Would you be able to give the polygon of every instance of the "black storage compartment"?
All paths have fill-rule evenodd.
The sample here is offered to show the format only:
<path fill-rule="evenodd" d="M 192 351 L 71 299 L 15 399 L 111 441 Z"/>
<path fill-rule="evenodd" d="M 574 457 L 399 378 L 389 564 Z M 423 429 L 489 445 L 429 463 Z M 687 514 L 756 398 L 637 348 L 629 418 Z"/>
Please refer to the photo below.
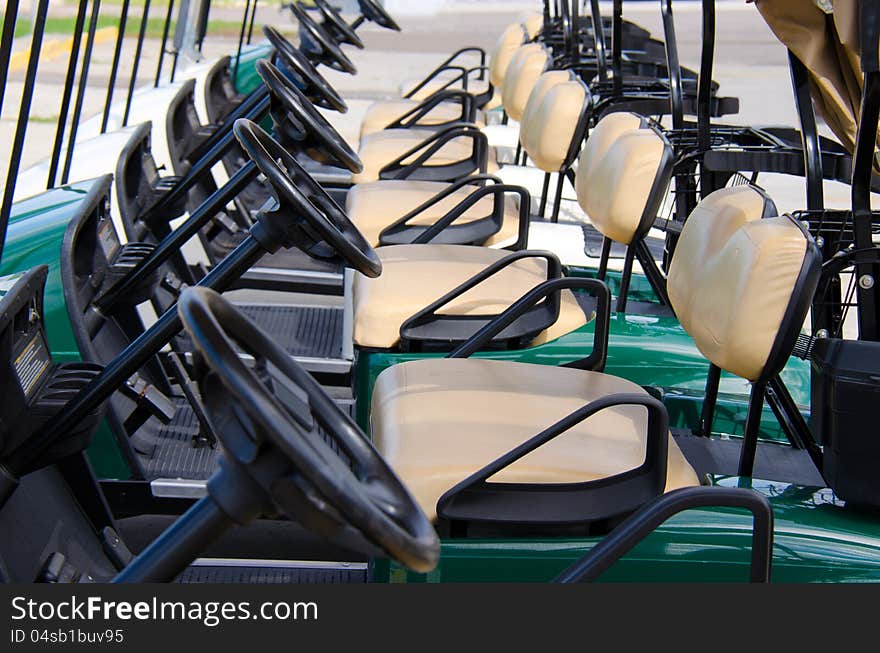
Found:
<path fill-rule="evenodd" d="M 824 445 L 823 474 L 829 486 L 841 499 L 863 505 L 880 506 L 880 425 L 877 418 L 880 407 L 880 343 L 827 338 L 816 340 L 812 351 L 812 429 L 818 441 Z"/>

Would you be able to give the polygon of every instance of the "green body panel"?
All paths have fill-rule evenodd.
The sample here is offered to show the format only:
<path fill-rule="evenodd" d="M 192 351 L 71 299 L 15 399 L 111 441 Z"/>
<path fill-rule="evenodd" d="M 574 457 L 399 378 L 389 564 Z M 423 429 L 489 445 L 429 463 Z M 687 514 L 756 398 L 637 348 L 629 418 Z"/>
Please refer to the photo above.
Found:
<path fill-rule="evenodd" d="M 255 66 L 257 61 L 264 58 L 270 54 L 273 50 L 271 46 L 267 44 L 258 44 L 244 47 L 238 60 L 238 65 L 234 67 L 235 73 L 235 80 L 234 80 L 236 91 L 243 94 L 248 94 L 262 84 L 262 80 L 256 70 Z M 233 55 L 233 65 L 235 57 Z"/>
<path fill-rule="evenodd" d="M 694 428 L 698 425 L 709 364 L 696 348 L 693 341 L 674 318 L 613 313 L 611 318 L 608 357 L 606 372 L 661 391 L 670 415 L 671 427 Z M 557 365 L 584 357 L 592 348 L 593 322 L 550 342 L 522 350 L 485 352 L 474 354 L 479 357 L 539 364 Z M 368 432 L 371 395 L 376 378 L 386 368 L 405 361 L 444 355 L 437 354 L 358 351 L 356 355 L 355 376 L 356 413 L 358 423 Z M 733 434 L 742 433 L 749 387 L 749 383 L 731 375 L 723 374 L 713 428 L 716 433 Z M 793 357 L 783 372 L 785 382 L 804 413 L 809 411 L 809 364 Z M 770 408 L 765 408 L 760 437 L 772 440 L 785 439 Z"/>
<path fill-rule="evenodd" d="M 44 294 L 44 322 L 52 356 L 58 362 L 79 361 L 81 356 L 73 334 L 63 291 L 60 270 L 61 251 L 64 234 L 70 221 L 82 213 L 82 204 L 101 179 L 85 181 L 52 190 L 13 204 L 0 267 L 0 275 L 26 270 L 45 263 L 49 268 Z M 99 478 L 129 478 L 130 471 L 122 458 L 114 437 L 106 422 L 102 422 L 88 450 L 89 456 Z"/>
<path fill-rule="evenodd" d="M 775 515 L 775 538 L 772 579 L 777 582 L 880 582 L 880 521 L 877 516 L 842 507 L 829 490 L 725 477 L 715 479 L 716 485 L 752 486 L 770 499 Z M 748 579 L 751 533 L 751 515 L 732 509 L 701 509 L 684 512 L 668 521 L 607 571 L 600 580 L 624 582 L 741 582 Z M 445 540 L 442 545 L 440 565 L 428 575 L 411 573 L 397 565 L 382 561 L 375 569 L 375 580 L 393 582 L 548 582 L 598 542 L 597 538 Z"/>
<path fill-rule="evenodd" d="M 44 299 L 44 319 L 51 352 L 57 362 L 80 360 L 80 355 L 72 331 L 61 284 L 60 259 L 63 236 L 70 220 L 78 214 L 81 202 L 85 199 L 94 182 L 89 181 L 50 191 L 13 204 L 0 267 L 0 275 L 23 271 L 44 263 L 49 267 Z"/>

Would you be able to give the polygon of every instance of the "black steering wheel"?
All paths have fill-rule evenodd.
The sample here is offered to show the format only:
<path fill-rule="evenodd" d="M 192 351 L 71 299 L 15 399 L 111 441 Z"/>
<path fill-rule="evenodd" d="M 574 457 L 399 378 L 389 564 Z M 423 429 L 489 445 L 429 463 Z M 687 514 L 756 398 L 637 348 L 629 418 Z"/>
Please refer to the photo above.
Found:
<path fill-rule="evenodd" d="M 322 26 L 317 23 L 297 2 L 291 2 L 289 6 L 292 12 L 299 22 L 301 30 L 300 35 L 302 46 L 305 50 L 320 58 L 320 62 L 338 71 L 353 74 L 357 74 L 357 69 L 351 61 L 342 50 L 339 44 L 335 42 Z"/>
<path fill-rule="evenodd" d="M 374 0 L 358 0 L 359 7 L 361 12 L 365 18 L 385 28 L 397 31 L 401 31 L 400 27 L 387 11 L 379 3 Z"/>
<path fill-rule="evenodd" d="M 381 261 L 372 247 L 342 209 L 317 181 L 313 179 L 291 154 L 261 128 L 250 120 L 242 118 L 236 121 L 233 128 L 236 138 L 272 186 L 279 204 L 287 207 L 292 213 L 303 216 L 305 222 L 296 224 L 298 236 L 307 240 L 302 246 L 308 254 L 317 258 L 334 258 L 338 255 L 352 268 L 371 278 L 379 277 L 382 269 Z M 283 242 L 287 239 L 282 236 L 273 239 L 273 242 Z M 285 231 L 289 230 L 289 221 L 283 221 Z"/>
<path fill-rule="evenodd" d="M 296 48 L 275 28 L 267 25 L 263 27 L 263 32 L 286 66 L 298 79 L 305 86 L 304 91 L 312 102 L 324 108 L 335 110 L 341 113 L 346 113 L 348 108 L 344 100 L 332 86 L 320 73 L 301 51 Z"/>
<path fill-rule="evenodd" d="M 256 63 L 256 69 L 269 91 L 270 97 L 270 114 L 273 121 L 274 131 L 282 143 L 286 146 L 304 151 L 312 158 L 322 163 L 345 168 L 354 173 L 363 171 L 363 165 L 357 154 L 337 131 L 311 103 L 307 97 L 273 64 L 264 58 Z"/>
<path fill-rule="evenodd" d="M 360 49 L 364 48 L 363 42 L 350 25 L 346 22 L 337 9 L 326 0 L 313 0 L 314 4 L 321 12 L 324 17 L 324 22 L 322 25 L 325 29 L 335 33 L 340 41 L 354 46 Z"/>
<path fill-rule="evenodd" d="M 223 465 L 230 465 L 247 472 L 254 485 L 262 489 L 275 509 L 323 535 L 331 536 L 350 526 L 375 546 L 413 570 L 426 573 L 436 566 L 439 556 L 439 540 L 431 523 L 404 485 L 352 420 L 300 364 L 215 291 L 202 287 L 191 287 L 181 295 L 177 309 L 198 355 L 199 381 L 208 415 L 223 445 Z M 255 358 L 253 369 L 243 361 L 232 342 Z"/>

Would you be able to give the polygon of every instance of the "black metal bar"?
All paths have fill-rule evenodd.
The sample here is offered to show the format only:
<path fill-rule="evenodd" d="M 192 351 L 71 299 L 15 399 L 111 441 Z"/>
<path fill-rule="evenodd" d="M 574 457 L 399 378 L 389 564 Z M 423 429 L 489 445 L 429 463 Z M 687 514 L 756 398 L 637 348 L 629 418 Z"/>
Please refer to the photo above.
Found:
<path fill-rule="evenodd" d="M 749 489 L 717 487 L 683 488 L 666 493 L 637 511 L 626 519 L 594 546 L 592 550 L 557 577 L 556 582 L 568 583 L 593 581 L 674 515 L 690 509 L 716 507 L 739 508 L 749 510 L 753 517 L 753 529 L 751 547 L 750 582 L 770 582 L 772 567 L 774 515 L 768 499 Z"/>
<path fill-rule="evenodd" d="M 766 391 L 766 381 L 757 381 L 752 384 L 749 400 L 748 411 L 744 429 L 742 449 L 739 464 L 738 475 L 744 477 L 752 477 L 757 447 L 757 443 Z"/>
<path fill-rule="evenodd" d="M 661 0 L 661 11 L 662 15 L 668 79 L 670 90 L 670 99 L 672 122 L 673 129 L 684 129 L 683 93 L 680 64 L 672 5 L 672 0 Z"/>
<path fill-rule="evenodd" d="M 262 84 L 248 96 L 229 114 L 223 118 L 218 128 L 211 133 L 208 138 L 198 144 L 198 147 L 188 154 L 188 159 L 197 161 L 202 158 L 218 143 L 227 136 L 235 122 L 239 118 L 248 118 L 256 122 L 261 121 L 269 109 L 269 102 L 267 102 L 269 95 L 268 87 Z"/>
<path fill-rule="evenodd" d="M 196 19 L 197 49 L 201 53 L 208 26 L 211 3 L 210 0 L 206 0 L 199 5 L 199 14 Z"/>
<path fill-rule="evenodd" d="M 34 436 L 24 458 L 16 460 L 12 472 L 24 469 L 38 455 L 54 442 L 70 433 L 85 417 L 99 406 L 148 360 L 162 349 L 182 327 L 176 304 L 168 309 L 151 327 L 132 342 L 104 368 L 103 372 L 85 387 Z M 265 250 L 253 236 L 249 236 L 218 265 L 211 270 L 196 286 L 213 288 L 219 292 L 226 289 L 265 254 Z"/>
<path fill-rule="evenodd" d="M 253 30 L 257 8 L 258 0 L 254 0 L 249 23 L 246 43 L 249 45 L 252 43 L 252 38 Z"/>
<path fill-rule="evenodd" d="M 873 2 L 860 2 L 859 19 L 861 51 L 861 62 L 864 78 L 859 126 L 853 159 L 852 181 L 851 185 L 854 239 L 855 249 L 873 247 L 872 231 L 871 188 L 878 124 L 880 116 L 880 61 L 878 57 L 878 41 L 880 37 L 880 6 Z M 877 297 L 880 268 L 876 263 L 861 262 L 855 266 L 858 309 L 859 339 L 874 341 L 880 339 L 880 302 Z"/>
<path fill-rule="evenodd" d="M 613 241 L 608 237 L 603 235 L 599 266 L 597 272 L 597 279 L 604 280 L 607 274 L 607 270 Z"/>
<path fill-rule="evenodd" d="M 709 150 L 711 144 L 710 133 L 710 122 L 712 74 L 713 74 L 716 27 L 715 0 L 702 0 L 702 36 L 701 61 L 698 82 L 698 145 L 701 151 Z M 707 193 L 701 188 L 704 198 Z"/>
<path fill-rule="evenodd" d="M 555 192 L 553 210 L 551 216 L 551 221 L 555 223 L 558 222 L 560 211 L 565 178 L 564 172 L 559 172 L 557 176 L 557 184 Z"/>
<path fill-rule="evenodd" d="M 134 288 L 174 255 L 180 252 L 182 246 L 191 238 L 220 210 L 246 187 L 256 177 L 258 172 L 254 162 L 249 162 L 241 168 L 220 188 L 212 193 L 198 208 L 191 212 L 187 220 L 160 242 L 147 258 L 106 292 L 96 303 L 102 312 L 109 313 L 119 299 L 126 296 L 130 289 Z"/>
<path fill-rule="evenodd" d="M 629 245 L 635 249 L 635 256 L 642 267 L 644 275 L 648 280 L 653 292 L 661 304 L 666 306 L 670 305 L 666 284 L 666 279 L 656 263 L 644 237 Z"/>
<path fill-rule="evenodd" d="M 170 83 L 174 83 L 179 56 L 179 52 L 175 49 L 172 56 L 172 66 L 170 76 L 170 80 L 169 78 Z"/>
<path fill-rule="evenodd" d="M 114 92 L 120 57 L 125 35 L 125 31 L 130 0 L 123 0 L 122 4 L 117 38 L 110 73 L 100 131 L 102 134 L 106 132 L 109 120 L 109 116 Z"/>
<path fill-rule="evenodd" d="M 168 0 L 168 8 L 166 14 L 158 60 L 156 74 L 154 83 L 154 87 L 158 87 L 160 82 L 162 69 L 164 60 L 172 16 L 173 16 L 174 0 Z"/>
<path fill-rule="evenodd" d="M 71 118 L 64 164 L 60 181 L 62 185 L 68 182 L 76 140 L 87 84 L 94 40 L 97 29 L 101 0 L 94 0 L 90 17 L 88 34 L 80 71 L 77 93 L 74 105 L 74 110 Z"/>
<path fill-rule="evenodd" d="M 622 313 L 626 311 L 627 300 L 635 255 L 635 248 L 630 244 L 626 249 L 623 269 L 621 273 L 621 277 L 616 304 L 616 311 Z"/>
<path fill-rule="evenodd" d="M 64 133 L 66 129 L 70 102 L 75 79 L 79 53 L 88 5 L 87 0 L 79 3 L 74 29 L 73 38 L 59 111 L 55 140 L 53 146 L 47 179 L 47 189 L 54 187 L 60 162 Z"/>
<path fill-rule="evenodd" d="M 235 80 L 237 76 L 239 61 L 241 55 L 247 24 L 248 14 L 251 4 L 250 0 L 246 0 L 239 38 L 237 52 L 232 70 L 232 79 Z"/>
<path fill-rule="evenodd" d="M 147 27 L 150 5 L 150 0 L 144 0 L 144 6 L 141 23 L 135 50 L 130 81 L 122 121 L 122 126 L 127 126 L 133 96 L 135 89 L 143 44 Z"/>
<path fill-rule="evenodd" d="M 604 29 L 599 2 L 599 0 L 590 0 L 591 10 L 591 18 L 594 40 L 594 47 L 596 55 L 598 76 L 601 81 L 607 81 L 608 77 L 606 45 L 604 34 Z"/>
<path fill-rule="evenodd" d="M 549 185 L 551 177 L 551 173 L 545 172 L 543 180 L 540 203 L 538 213 L 541 217 L 545 216 L 548 201 Z"/>
<path fill-rule="evenodd" d="M 4 15 L 2 34 L 0 38 L 0 61 L 7 62 L 10 60 L 12 47 L 14 38 L 14 30 L 18 13 L 19 0 L 8 0 Z M 9 65 L 4 65 L 0 67 L 0 110 L 2 110 L 6 87 L 6 82 Z"/>
<path fill-rule="evenodd" d="M 161 212 L 166 207 L 174 204 L 184 199 L 187 193 L 223 156 L 228 150 L 234 140 L 234 135 L 231 127 L 234 123 L 229 121 L 223 135 L 212 148 L 205 153 L 175 185 L 158 203 L 148 210 L 152 213 Z M 269 106 L 269 96 L 263 98 L 254 111 L 254 116 L 262 116 Z"/>
<path fill-rule="evenodd" d="M 10 216 L 16 182 L 21 161 L 21 157 L 28 125 L 42 41 L 45 28 L 48 6 L 48 0 L 40 0 L 35 16 L 29 56 L 16 128 L 11 151 L 9 165 L 0 213 L 0 246 L 4 243 Z"/>
<path fill-rule="evenodd" d="M 612 27 L 612 97 L 619 97 L 622 92 L 622 0 L 613 0 Z"/>
<path fill-rule="evenodd" d="M 822 450 L 815 440 L 807 423 L 781 377 L 777 374 L 769 380 L 769 385 L 773 399 L 784 415 L 787 424 L 780 420 L 790 440 L 797 440 L 810 456 L 820 475 L 823 471 L 823 454 Z M 779 419 L 781 414 L 776 413 Z"/>
<path fill-rule="evenodd" d="M 712 427 L 719 389 L 721 374 L 721 369 L 711 362 L 708 371 L 704 398 L 701 412 L 700 423 L 697 430 L 695 430 L 694 434 L 704 437 L 710 437 L 712 433 Z"/>
<path fill-rule="evenodd" d="M 206 544 L 212 542 L 236 524 L 218 505 L 211 496 L 205 496 L 192 506 L 113 579 L 113 583 L 166 583 L 172 581 L 202 553 Z"/>
<path fill-rule="evenodd" d="M 822 210 L 824 206 L 823 169 L 817 123 L 810 92 L 809 71 L 790 49 L 788 53 L 791 81 L 801 129 L 802 146 L 804 151 L 804 160 L 806 175 L 806 209 L 811 210 Z"/>

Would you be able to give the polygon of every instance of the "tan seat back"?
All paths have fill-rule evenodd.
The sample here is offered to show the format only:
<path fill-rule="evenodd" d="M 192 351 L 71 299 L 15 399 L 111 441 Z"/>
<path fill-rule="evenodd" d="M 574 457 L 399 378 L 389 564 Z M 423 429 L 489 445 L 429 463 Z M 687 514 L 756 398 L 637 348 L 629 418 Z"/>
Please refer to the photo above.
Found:
<path fill-rule="evenodd" d="M 673 150 L 666 138 L 643 118 L 635 114 L 622 112 L 608 114 L 598 123 L 589 136 L 580 156 L 575 184 L 579 204 L 589 218 L 593 226 L 607 238 L 627 245 L 645 235 L 655 220 L 671 177 L 673 161 Z"/>
<path fill-rule="evenodd" d="M 531 41 L 537 38 L 543 28 L 544 22 L 543 15 L 540 13 L 530 13 L 522 18 L 522 25 L 527 35 L 528 40 Z"/>
<path fill-rule="evenodd" d="M 513 56 L 506 72 L 502 87 L 502 104 L 509 117 L 516 121 L 520 121 L 530 94 L 541 75 L 549 64 L 549 55 L 542 45 L 536 43 L 521 46 Z"/>
<path fill-rule="evenodd" d="M 513 23 L 504 30 L 489 53 L 489 79 L 492 85 L 498 90 L 502 87 L 507 70 L 514 55 L 526 39 L 526 34 L 522 23 Z"/>
<path fill-rule="evenodd" d="M 524 149 L 537 167 L 547 172 L 556 172 L 567 168 L 572 162 L 585 130 L 589 96 L 585 85 L 569 71 L 548 71 L 541 76 L 530 95 L 521 120 L 520 139 Z"/>
<path fill-rule="evenodd" d="M 786 363 L 803 323 L 818 280 L 821 258 L 816 245 L 800 224 L 789 216 L 775 217 L 775 208 L 762 192 L 750 185 L 720 189 L 706 197 L 688 217 L 681 234 L 670 267 L 667 283 L 668 294 L 676 315 L 703 355 L 718 367 L 750 381 L 763 381 L 778 373 Z"/>

